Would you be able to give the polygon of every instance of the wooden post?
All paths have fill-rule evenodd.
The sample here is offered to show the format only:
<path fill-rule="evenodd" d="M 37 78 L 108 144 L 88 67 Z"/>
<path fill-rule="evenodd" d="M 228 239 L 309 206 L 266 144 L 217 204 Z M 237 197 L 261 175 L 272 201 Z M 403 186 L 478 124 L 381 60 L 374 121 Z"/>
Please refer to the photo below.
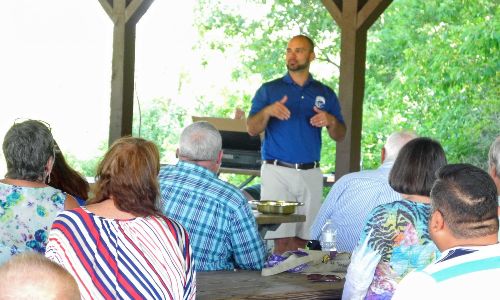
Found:
<path fill-rule="evenodd" d="M 340 75 L 339 82 L 339 98 L 347 129 L 345 140 L 337 145 L 335 174 L 337 179 L 346 174 L 360 169 L 361 141 L 364 90 L 365 84 L 365 74 L 367 31 L 380 15 L 390 4 L 393 0 L 322 0 L 323 4 L 337 24 L 341 29 Z"/>
<path fill-rule="evenodd" d="M 99 0 L 101 5 L 112 21 L 114 25 L 113 38 L 113 50 L 112 67 L 111 90 L 110 119 L 108 144 L 111 145 L 113 141 L 123 136 L 132 134 L 133 108 L 134 84 L 135 46 L 135 38 L 136 24 L 148 9 L 154 0 Z"/>

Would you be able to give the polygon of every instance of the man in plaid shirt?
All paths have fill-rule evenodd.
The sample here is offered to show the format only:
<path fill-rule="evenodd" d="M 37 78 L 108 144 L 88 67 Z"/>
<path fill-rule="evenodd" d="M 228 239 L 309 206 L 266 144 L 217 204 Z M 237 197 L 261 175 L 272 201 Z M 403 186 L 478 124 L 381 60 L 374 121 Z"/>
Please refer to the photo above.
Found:
<path fill-rule="evenodd" d="M 255 219 L 245 197 L 238 188 L 224 181 L 220 180 L 217 176 L 222 157 L 222 138 L 217 129 L 207 122 L 195 122 L 184 129 L 181 135 L 177 155 L 180 161 L 175 165 L 167 165 L 162 167 L 159 174 L 159 183 L 162 196 L 161 203 L 161 208 L 165 215 L 181 223 L 187 230 L 190 238 L 196 271 L 232 270 L 233 268 L 259 270 L 263 267 L 266 256 L 265 246 L 257 230 Z"/>

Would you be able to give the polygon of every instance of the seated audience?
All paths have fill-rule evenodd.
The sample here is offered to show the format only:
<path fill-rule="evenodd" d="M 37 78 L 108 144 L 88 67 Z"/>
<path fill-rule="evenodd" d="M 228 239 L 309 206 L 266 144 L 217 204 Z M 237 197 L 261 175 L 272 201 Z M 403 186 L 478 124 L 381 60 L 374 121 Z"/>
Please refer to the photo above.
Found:
<path fill-rule="evenodd" d="M 429 231 L 432 239 L 442 252 L 440 258 L 422 270 L 413 271 L 401 281 L 394 295 L 394 299 L 498 299 L 498 288 L 496 284 L 500 275 L 500 245 L 497 237 L 499 225 L 497 214 L 497 191 L 494 183 L 486 172 L 474 166 L 466 164 L 456 164 L 443 167 L 439 172 L 431 193 L 431 215 L 429 223 Z"/>
<path fill-rule="evenodd" d="M 38 299 L 51 300 L 80 300 L 80 295 L 78 287 L 73 277 L 62 267 L 40 254 L 32 252 L 25 252 L 14 256 L 0 267 L 0 277 L 3 281 L 0 285 L 0 299 L 5 300 L 34 300 Z"/>
<path fill-rule="evenodd" d="M 88 200 L 86 206 L 63 212 L 58 215 L 50 232 L 46 253 L 47 257 L 66 268 L 76 280 L 83 299 L 194 299 L 196 291 L 194 264 L 188 235 L 180 224 L 163 216 L 157 207 L 159 196 L 157 177 L 159 170 L 159 151 L 153 143 L 140 138 L 124 137 L 114 142 L 98 166 L 96 176 L 95 198 Z"/>
<path fill-rule="evenodd" d="M 50 179 L 51 170 L 54 163 L 54 140 L 50 130 L 42 121 L 28 120 L 13 125 L 5 135 L 3 143 L 3 152 L 6 160 L 7 172 L 4 179 L 0 180 L 0 264 L 8 260 L 11 256 L 29 250 L 44 253 L 47 242 L 48 231 L 58 212 L 68 208 L 79 206 L 74 198 L 46 184 Z"/>
<path fill-rule="evenodd" d="M 401 194 L 403 199 L 378 206 L 369 214 L 359 242 L 352 254 L 343 291 L 343 299 L 390 299 L 400 280 L 407 274 L 417 268 L 421 268 L 432 262 L 440 252 L 430 238 L 428 230 L 428 219 L 430 211 L 430 191 L 438 169 L 446 164 L 446 158 L 443 149 L 439 143 L 428 138 L 417 138 L 408 142 L 400 151 L 389 176 L 389 184 L 393 189 Z"/>
<path fill-rule="evenodd" d="M 53 187 L 61 190 L 73 196 L 77 201 L 79 205 L 84 205 L 87 198 L 88 200 L 89 184 L 84 177 L 75 170 L 70 167 L 67 163 L 61 151 L 56 142 L 55 147 L 55 155 L 56 159 L 52 169 L 51 176 L 51 182 L 48 184 Z"/>
<path fill-rule="evenodd" d="M 311 228 L 311 237 L 315 240 L 319 240 L 322 228 L 328 219 L 332 220 L 334 225 L 337 230 L 337 251 L 352 252 L 359 240 L 367 216 L 376 206 L 398 200 L 401 198 L 400 194 L 394 191 L 389 184 L 388 178 L 389 173 L 400 150 L 407 142 L 417 137 L 413 132 L 404 131 L 392 133 L 388 138 L 381 152 L 382 165 L 377 170 L 366 170 L 348 174 L 340 178 L 332 187 L 327 197 L 321 207 Z"/>
<path fill-rule="evenodd" d="M 230 270 L 236 268 L 257 270 L 262 268 L 266 257 L 266 251 L 262 240 L 258 233 L 255 219 L 246 198 L 238 188 L 219 179 L 216 175 L 220 166 L 222 155 L 222 139 L 218 130 L 207 122 L 195 122 L 184 129 L 181 135 L 177 155 L 179 159 L 178 164 L 163 166 L 160 171 L 159 181 L 162 197 L 161 207 L 164 214 L 181 223 L 190 234 L 197 271 Z"/>

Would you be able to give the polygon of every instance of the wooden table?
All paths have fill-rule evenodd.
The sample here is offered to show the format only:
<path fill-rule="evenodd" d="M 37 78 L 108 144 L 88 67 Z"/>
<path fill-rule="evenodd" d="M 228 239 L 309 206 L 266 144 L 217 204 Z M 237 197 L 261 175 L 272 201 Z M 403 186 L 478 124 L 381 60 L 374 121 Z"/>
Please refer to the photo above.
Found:
<path fill-rule="evenodd" d="M 273 231 L 277 229 L 282 223 L 286 223 L 305 222 L 306 218 L 306 215 L 298 214 L 291 214 L 287 215 L 277 214 L 263 214 L 253 209 L 254 216 L 258 225 L 259 232 L 262 238 L 264 238 L 267 231 Z"/>
<path fill-rule="evenodd" d="M 248 271 L 239 270 L 235 271 L 197 272 L 197 299 L 201 300 L 234 299 L 287 299 L 291 300 L 320 299 L 340 299 L 342 292 L 344 281 L 336 282 L 314 282 L 307 279 L 307 275 L 298 273 L 282 273 L 266 277 L 262 277 L 260 271 Z"/>

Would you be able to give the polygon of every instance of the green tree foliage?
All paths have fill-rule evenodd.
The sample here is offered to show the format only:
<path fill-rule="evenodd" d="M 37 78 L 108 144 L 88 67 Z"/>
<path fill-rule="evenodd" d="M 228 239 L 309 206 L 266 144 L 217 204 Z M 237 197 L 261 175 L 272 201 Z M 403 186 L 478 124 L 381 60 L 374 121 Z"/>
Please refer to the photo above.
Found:
<path fill-rule="evenodd" d="M 414 129 L 420 134 L 435 138 L 443 144 L 450 162 L 468 162 L 485 167 L 487 149 L 495 136 L 499 134 L 500 122 L 500 108 L 498 84 L 499 54 L 499 24 L 495 17 L 498 7 L 492 1 L 452 1 L 426 2 L 408 0 L 394 2 L 370 34 L 368 57 L 367 84 L 364 111 L 365 125 L 363 129 L 363 137 L 376 135 L 378 131 L 386 132 L 403 126 Z"/>
<path fill-rule="evenodd" d="M 134 117 L 132 135 L 144 138 L 155 142 L 159 149 L 161 163 L 172 163 L 175 159 L 175 154 L 178 144 L 179 136 L 186 123 L 186 109 L 173 102 L 171 99 L 154 99 L 145 103 L 141 107 L 137 106 L 134 110 Z M 100 161 L 108 148 L 107 141 L 103 141 L 99 149 L 101 154 L 89 160 L 77 160 L 73 155 L 67 155 L 66 159 L 71 166 L 87 177 L 94 177 L 97 165 Z"/>
<path fill-rule="evenodd" d="M 156 143 L 159 149 L 162 163 L 170 162 L 174 159 L 174 155 L 177 148 L 180 134 L 186 123 L 186 109 L 177 104 L 170 99 L 155 99 L 145 104 L 140 110 L 136 108 L 134 112 L 133 135 L 141 137 Z"/>
<path fill-rule="evenodd" d="M 484 167 L 489 144 L 500 131 L 500 101 L 498 84 L 499 56 L 499 22 L 497 17 L 499 8 L 494 1 L 481 0 L 471 1 L 448 0 L 438 1 L 398 0 L 394 2 L 368 32 L 366 84 L 363 115 L 362 144 L 362 168 L 374 168 L 380 163 L 380 150 L 387 135 L 394 130 L 413 129 L 420 135 L 435 138 L 443 144 L 450 162 L 469 162 Z M 238 80 L 260 74 L 263 82 L 284 74 L 284 51 L 287 41 L 293 35 L 303 33 L 313 37 L 317 45 L 317 62 L 312 64 L 320 66 L 316 77 L 337 90 L 340 37 L 338 28 L 320 1 L 239 1 L 205 0 L 199 2 L 198 28 L 203 36 L 202 43 L 223 52 L 238 46 L 241 54 L 241 66 L 233 71 L 233 79 Z M 324 135 L 322 159 L 325 172 L 334 167 L 335 143 Z M 220 112 L 241 104 L 241 95 L 236 98 L 228 97 L 228 105 Z M 248 88 L 244 99 L 251 99 L 255 90 Z M 260 13 L 249 17 L 249 11 L 256 11 Z M 249 101 L 244 103 L 244 109 L 250 106 Z"/>
<path fill-rule="evenodd" d="M 97 166 L 107 149 L 107 142 L 103 141 L 99 147 L 99 152 L 101 154 L 91 158 L 87 160 L 79 160 L 73 155 L 69 153 L 65 153 L 65 159 L 69 166 L 70 166 L 74 169 L 79 172 L 86 177 L 94 177 L 96 173 Z"/>

